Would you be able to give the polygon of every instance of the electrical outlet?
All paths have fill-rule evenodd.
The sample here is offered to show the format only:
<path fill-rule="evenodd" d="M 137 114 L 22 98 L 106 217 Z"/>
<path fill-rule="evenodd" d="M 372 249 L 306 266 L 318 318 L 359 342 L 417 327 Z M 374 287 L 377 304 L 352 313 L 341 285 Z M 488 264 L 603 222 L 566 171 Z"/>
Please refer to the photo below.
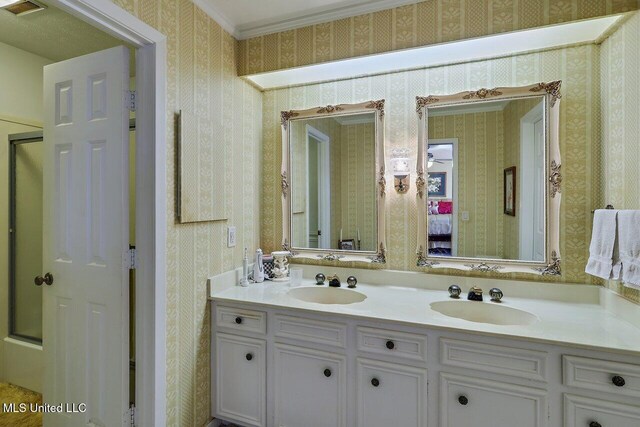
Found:
<path fill-rule="evenodd" d="M 236 245 L 236 227 L 234 226 L 230 226 L 232 227 L 228 227 L 228 236 L 227 234 L 228 240 L 227 245 L 230 249 L 230 247 L 235 247 Z"/>
<path fill-rule="evenodd" d="M 469 212 L 467 211 L 463 211 L 462 214 L 462 220 L 465 221 L 469 221 Z"/>

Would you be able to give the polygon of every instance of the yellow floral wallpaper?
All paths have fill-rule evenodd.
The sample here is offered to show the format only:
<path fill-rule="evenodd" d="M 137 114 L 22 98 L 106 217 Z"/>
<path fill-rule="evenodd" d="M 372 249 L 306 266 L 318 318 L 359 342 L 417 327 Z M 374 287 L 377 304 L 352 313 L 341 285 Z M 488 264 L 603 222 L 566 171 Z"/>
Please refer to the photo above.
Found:
<path fill-rule="evenodd" d="M 636 13 L 617 31 L 601 45 L 601 82 L 602 136 L 603 144 L 602 149 L 603 167 L 602 174 L 604 193 L 603 205 L 611 204 L 620 209 L 640 209 L 640 50 L 640 15 Z M 629 299 L 640 303 L 640 291 L 627 288 L 616 282 L 610 282 L 608 286 Z"/>
<path fill-rule="evenodd" d="M 516 198 L 516 206 L 519 210 L 521 197 L 524 191 L 532 191 L 532 187 L 523 188 L 523 182 L 521 178 L 520 145 L 521 134 L 520 125 L 521 119 L 537 105 L 541 102 L 541 99 L 535 98 L 516 102 L 510 102 L 503 111 L 504 123 L 504 141 L 505 139 L 504 162 L 502 168 L 499 172 L 500 176 L 501 185 L 504 179 L 503 170 L 509 167 L 516 166 L 516 183 L 517 187 Z M 503 215 L 504 223 L 503 233 L 504 249 L 504 257 L 508 259 L 518 259 L 520 250 L 519 243 L 519 222 L 521 218 L 519 215 L 513 216 Z M 500 192 L 500 202 L 499 212 L 503 212 L 503 191 L 501 186 Z"/>
<path fill-rule="evenodd" d="M 278 248 L 281 241 L 280 194 L 277 190 L 280 162 L 280 139 L 279 114 L 281 110 L 309 108 L 320 105 L 361 102 L 371 99 L 386 99 L 385 124 L 387 164 L 393 148 L 409 147 L 415 162 L 418 123 L 415 111 L 415 95 L 454 93 L 486 87 L 526 85 L 542 81 L 563 80 L 563 98 L 561 106 L 560 135 L 564 177 L 561 216 L 561 247 L 563 275 L 559 278 L 544 276 L 543 280 L 577 283 L 591 283 L 592 279 L 584 273 L 590 240 L 591 210 L 601 204 L 600 177 L 600 158 L 590 153 L 600 151 L 599 108 L 599 47 L 595 45 L 580 46 L 504 58 L 325 83 L 266 91 L 263 98 L 263 178 L 265 183 L 273 183 L 263 189 L 261 240 L 264 249 L 268 251 Z M 416 221 L 415 188 L 414 182 L 408 194 L 400 195 L 393 190 L 387 192 L 387 236 L 388 248 L 386 268 L 402 270 L 421 270 L 416 267 Z M 496 277 L 538 280 L 540 276 L 510 274 Z M 438 269 L 433 272 L 444 273 L 448 271 Z M 390 173 L 386 182 L 393 182 Z M 381 266 L 365 265 L 371 268 L 381 268 Z"/>
<path fill-rule="evenodd" d="M 453 177 L 448 177 L 448 185 L 453 185 L 457 179 L 458 199 L 458 206 L 453 208 L 458 212 L 457 256 L 466 257 L 504 258 L 504 215 L 502 211 L 502 171 L 504 167 L 504 123 L 502 110 L 429 117 L 428 130 L 428 139 L 458 138 L 458 166 Z M 462 221 L 461 211 L 469 212 L 469 221 Z"/>
<path fill-rule="evenodd" d="M 253 251 L 259 244 L 259 197 L 261 186 L 261 123 L 262 94 L 238 77 L 236 71 L 237 41 L 189 0 L 115 0 L 114 2 L 168 37 L 167 136 L 168 145 L 167 184 L 168 191 L 167 293 L 167 426 L 203 426 L 210 420 L 210 315 L 207 302 L 206 279 L 211 276 L 235 268 L 241 261 L 244 246 Z M 175 197 L 176 181 L 174 115 L 181 108 L 209 120 L 213 136 L 211 140 L 210 167 L 200 167 L 203 178 L 216 171 L 215 165 L 224 162 L 226 166 L 223 190 L 217 188 L 210 191 L 224 191 L 224 212 L 229 221 L 178 224 L 175 217 Z M 226 228 L 229 224 L 237 226 L 237 247 L 226 248 Z"/>
<path fill-rule="evenodd" d="M 375 123 L 346 124 L 341 127 L 341 153 L 339 159 L 339 170 L 335 175 L 335 186 L 343 189 L 339 192 L 341 199 L 341 213 L 335 236 L 339 239 L 339 230 L 343 229 L 343 239 L 353 239 L 357 241 L 358 232 L 360 233 L 361 249 L 368 251 L 375 251 L 377 243 L 376 232 L 377 219 L 376 214 L 375 152 Z"/>
<path fill-rule="evenodd" d="M 366 55 L 512 31 L 636 10 L 638 6 L 637 0 L 424 0 L 415 4 L 314 25 L 240 41 L 238 75 L 247 75 Z"/>

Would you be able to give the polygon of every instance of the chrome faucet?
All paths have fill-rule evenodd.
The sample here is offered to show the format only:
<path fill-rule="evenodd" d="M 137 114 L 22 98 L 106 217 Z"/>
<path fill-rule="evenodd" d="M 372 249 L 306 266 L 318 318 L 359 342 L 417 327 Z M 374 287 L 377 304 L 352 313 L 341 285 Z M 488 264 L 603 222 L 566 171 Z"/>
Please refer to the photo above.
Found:
<path fill-rule="evenodd" d="M 329 280 L 329 286 L 332 287 L 340 287 L 341 285 L 339 277 L 338 278 L 337 274 L 335 274 L 332 276 L 327 277 L 327 280 Z"/>
<path fill-rule="evenodd" d="M 473 301 L 483 301 L 483 290 L 477 286 L 473 286 L 469 291 L 467 298 L 468 300 Z"/>

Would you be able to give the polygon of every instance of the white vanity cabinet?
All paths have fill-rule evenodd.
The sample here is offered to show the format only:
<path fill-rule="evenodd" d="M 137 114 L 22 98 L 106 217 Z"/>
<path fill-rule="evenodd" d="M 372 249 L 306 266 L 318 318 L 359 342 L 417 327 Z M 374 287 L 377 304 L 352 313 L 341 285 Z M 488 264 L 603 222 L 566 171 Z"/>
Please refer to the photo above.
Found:
<path fill-rule="evenodd" d="M 214 301 L 212 305 L 212 405 L 214 418 L 245 427 L 627 427 L 640 427 L 640 358 L 636 355 L 534 342 L 521 339 L 481 335 L 458 330 L 447 330 L 317 312 Z"/>

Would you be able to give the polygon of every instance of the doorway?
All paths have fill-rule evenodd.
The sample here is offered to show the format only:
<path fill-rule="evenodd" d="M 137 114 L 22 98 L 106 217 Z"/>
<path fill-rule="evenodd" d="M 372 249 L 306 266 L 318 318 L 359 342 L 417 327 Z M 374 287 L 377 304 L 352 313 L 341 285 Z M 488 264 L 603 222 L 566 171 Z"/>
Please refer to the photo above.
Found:
<path fill-rule="evenodd" d="M 166 37 L 108 1 L 100 0 L 52 0 L 48 3 L 50 11 L 56 7 L 77 17 L 82 21 L 114 35 L 119 44 L 128 43 L 137 53 L 135 62 L 142 72 L 136 79 L 139 122 L 144 123 L 138 131 L 136 149 L 136 188 L 144 190 L 136 192 L 136 217 L 145 219 L 136 229 L 138 256 L 142 265 L 137 274 L 136 301 L 145 301 L 144 305 L 138 303 L 136 329 L 144 332 L 135 334 L 144 337 L 144 343 L 137 341 L 136 352 L 142 361 L 137 367 L 138 387 L 135 394 L 140 396 L 136 418 L 142 425 L 163 425 L 165 416 L 165 388 L 164 363 L 165 346 L 164 309 L 165 299 L 164 246 L 166 231 L 166 195 L 165 172 L 166 150 L 165 146 L 166 134 L 164 104 L 166 89 Z M 0 336 L 0 367 L 7 360 L 1 346 L 14 338 L 9 337 L 3 340 Z M 0 291 L 0 304 L 6 302 L 4 293 Z M 59 43 L 66 48 L 76 43 Z M 24 22 L 19 19 L 13 19 L 17 22 Z"/>
<path fill-rule="evenodd" d="M 330 137 L 312 126 L 306 124 L 307 144 L 307 172 L 308 194 L 307 199 L 308 243 L 307 248 L 331 249 L 331 200 Z"/>

